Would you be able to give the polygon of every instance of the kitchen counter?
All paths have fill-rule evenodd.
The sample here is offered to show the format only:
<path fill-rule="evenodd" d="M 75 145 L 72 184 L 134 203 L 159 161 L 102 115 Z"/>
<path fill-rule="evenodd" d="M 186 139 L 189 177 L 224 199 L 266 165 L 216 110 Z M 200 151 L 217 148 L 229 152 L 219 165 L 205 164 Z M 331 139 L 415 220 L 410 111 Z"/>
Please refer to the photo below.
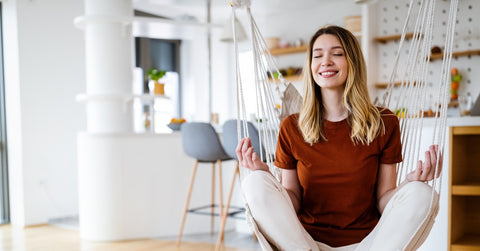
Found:
<path fill-rule="evenodd" d="M 150 133 L 134 134 L 136 133 L 95 134 L 82 132 L 78 134 L 79 204 L 80 233 L 83 239 L 98 241 L 109 241 L 168 236 L 176 236 L 178 232 L 190 177 L 194 161 L 183 152 L 180 132 L 156 134 Z M 208 204 L 210 200 L 211 164 L 200 164 L 190 206 L 198 206 Z M 210 231 L 210 217 L 188 214 L 184 234 L 205 233 Z M 229 181 L 234 169 L 234 161 L 226 161 L 222 164 L 224 181 Z M 236 221 L 230 220 L 227 223 L 227 230 L 231 230 L 235 225 Z M 224 194 L 227 194 L 229 182 L 224 182 Z M 217 216 L 216 223 L 218 227 L 219 220 Z"/>

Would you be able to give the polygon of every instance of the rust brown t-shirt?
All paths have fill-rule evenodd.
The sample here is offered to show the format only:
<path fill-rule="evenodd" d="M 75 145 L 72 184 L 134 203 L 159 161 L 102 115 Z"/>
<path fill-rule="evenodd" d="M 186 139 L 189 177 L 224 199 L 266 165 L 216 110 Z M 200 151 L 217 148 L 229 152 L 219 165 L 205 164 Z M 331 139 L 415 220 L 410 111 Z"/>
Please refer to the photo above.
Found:
<path fill-rule="evenodd" d="M 371 232 L 377 223 L 380 216 L 376 206 L 376 184 L 378 171 L 380 163 L 390 164 L 402 162 L 399 123 L 397 118 L 390 110 L 386 110 L 381 113 L 385 128 L 385 134 L 380 134 L 370 145 L 354 144 L 350 138 L 350 127 L 347 120 L 336 122 L 324 121 L 324 134 L 328 141 L 311 145 L 305 142 L 298 127 L 298 114 L 289 115 L 281 124 L 276 153 L 275 165 L 280 168 L 287 169 L 296 169 L 302 190 L 302 205 L 298 215 L 301 222 L 307 231 L 316 240 L 334 247 L 343 246 L 359 242 Z"/>

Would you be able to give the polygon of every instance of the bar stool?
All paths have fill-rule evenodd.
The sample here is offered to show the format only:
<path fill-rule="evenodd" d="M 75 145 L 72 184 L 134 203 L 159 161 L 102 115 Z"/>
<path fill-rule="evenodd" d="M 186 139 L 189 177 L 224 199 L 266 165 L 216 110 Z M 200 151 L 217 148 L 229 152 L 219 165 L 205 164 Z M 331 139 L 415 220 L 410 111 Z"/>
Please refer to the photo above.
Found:
<path fill-rule="evenodd" d="M 192 172 L 189 185 L 184 209 L 180 227 L 180 231 L 177 240 L 177 246 L 180 245 L 182 235 L 187 213 L 194 213 L 207 215 L 211 215 L 211 232 L 213 235 L 214 223 L 214 216 L 220 216 L 224 211 L 222 185 L 222 180 L 221 165 L 222 161 L 233 160 L 225 151 L 215 130 L 211 124 L 198 122 L 183 123 L 181 127 L 182 141 L 182 146 L 185 153 L 188 156 L 195 159 L 195 163 Z M 199 163 L 212 163 L 212 181 L 211 204 L 204 206 L 190 209 L 189 204 L 193 188 L 196 173 Z M 217 205 L 215 205 L 215 166 L 218 165 L 219 179 L 220 214 L 214 212 Z M 206 213 L 200 211 L 211 207 L 211 213 Z M 223 237 L 223 228 L 220 233 Z M 231 194 L 227 195 L 230 199 Z M 227 207 L 229 206 L 229 202 L 227 202 Z"/>
<path fill-rule="evenodd" d="M 226 222 L 227 217 L 235 215 L 239 211 L 229 212 L 229 207 L 234 186 L 237 176 L 240 180 L 239 166 L 239 162 L 236 155 L 236 148 L 238 144 L 237 123 L 236 119 L 226 120 L 222 128 L 222 132 L 223 144 L 225 150 L 229 157 L 236 160 L 234 175 L 231 184 L 228 198 L 227 199 L 227 204 L 224 210 L 221 221 L 220 231 L 217 242 L 217 251 L 219 246 L 223 240 L 223 234 Z M 259 132 L 252 122 L 247 122 L 247 126 L 254 151 L 260 156 L 260 150 L 265 154 L 265 150 L 259 143 Z M 246 137 L 243 133 L 243 124 L 241 121 L 241 138 Z"/>

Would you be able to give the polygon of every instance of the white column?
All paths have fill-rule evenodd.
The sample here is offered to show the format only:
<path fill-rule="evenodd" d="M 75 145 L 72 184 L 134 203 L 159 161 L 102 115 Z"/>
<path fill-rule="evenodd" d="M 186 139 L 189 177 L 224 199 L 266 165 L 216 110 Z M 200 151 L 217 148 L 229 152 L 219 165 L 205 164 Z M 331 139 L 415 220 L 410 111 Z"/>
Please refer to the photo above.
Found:
<path fill-rule="evenodd" d="M 76 18 L 75 23 L 85 31 L 86 56 L 86 94 L 78 95 L 77 99 L 85 102 L 86 106 L 87 126 L 87 132 L 78 134 L 77 145 L 79 196 L 79 225 L 81 238 L 96 241 L 113 241 L 144 237 L 128 219 L 135 216 L 125 209 L 136 195 L 127 193 L 131 187 L 124 186 L 135 180 L 124 173 L 135 169 L 135 163 L 129 161 L 134 156 L 131 151 L 127 151 L 128 147 L 136 148 L 138 142 L 128 141 L 124 135 L 133 135 L 132 96 L 133 71 L 132 62 L 132 38 L 131 24 L 133 17 L 132 0 L 85 0 L 85 16 Z"/>
<path fill-rule="evenodd" d="M 131 24 L 133 17 L 132 0 L 85 0 L 85 16 L 76 19 L 76 23 L 84 28 L 85 32 L 86 56 L 86 78 L 87 82 L 86 93 L 82 99 L 86 102 L 87 122 L 87 131 L 94 133 L 108 133 L 133 132 L 133 121 L 131 100 L 133 76 L 132 57 L 132 35 Z"/>

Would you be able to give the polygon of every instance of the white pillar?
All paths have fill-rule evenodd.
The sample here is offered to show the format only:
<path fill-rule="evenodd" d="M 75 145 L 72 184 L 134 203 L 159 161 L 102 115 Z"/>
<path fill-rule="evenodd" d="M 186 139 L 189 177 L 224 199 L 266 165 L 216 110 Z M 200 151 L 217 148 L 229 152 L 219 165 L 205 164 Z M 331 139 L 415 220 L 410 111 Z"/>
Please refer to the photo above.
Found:
<path fill-rule="evenodd" d="M 85 29 L 86 58 L 86 78 L 87 82 L 85 99 L 87 116 L 87 131 L 93 133 L 108 133 L 133 132 L 133 121 L 131 100 L 133 76 L 132 57 L 132 35 L 131 24 L 133 17 L 132 0 L 85 0 L 85 16 L 79 18 L 75 21 Z"/>
<path fill-rule="evenodd" d="M 79 196 L 79 225 L 81 238 L 96 241 L 111 241 L 142 237 L 128 220 L 132 215 L 127 211 L 129 199 L 137 195 L 127 194 L 125 185 L 132 181 L 131 177 L 124 175 L 126 171 L 132 170 L 136 167 L 134 163 L 128 161 L 131 154 L 125 150 L 137 142 L 128 142 L 124 135 L 133 135 L 132 96 L 133 71 L 132 62 L 132 38 L 131 24 L 133 17 L 132 0 L 85 0 L 85 16 L 76 18 L 75 23 L 85 31 L 86 56 L 86 94 L 79 95 L 77 99 L 86 102 L 87 132 L 78 134 L 77 145 Z"/>

